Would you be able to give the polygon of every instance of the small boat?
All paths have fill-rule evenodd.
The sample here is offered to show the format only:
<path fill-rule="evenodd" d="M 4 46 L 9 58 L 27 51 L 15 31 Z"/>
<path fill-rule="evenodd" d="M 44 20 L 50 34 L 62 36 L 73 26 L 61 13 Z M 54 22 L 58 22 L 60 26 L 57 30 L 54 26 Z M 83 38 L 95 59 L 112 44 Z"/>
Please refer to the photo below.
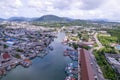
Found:
<path fill-rule="evenodd" d="M 20 64 L 24 67 L 28 67 L 33 63 L 28 59 L 26 59 L 20 62 Z"/>
<path fill-rule="evenodd" d="M 52 51 L 54 48 L 52 46 L 48 46 L 48 50 L 49 49 Z"/>
<path fill-rule="evenodd" d="M 6 69 L 8 71 L 9 71 L 13 68 L 11 66 L 7 66 Z"/>
<path fill-rule="evenodd" d="M 69 56 L 69 54 L 68 53 L 64 53 L 64 56 Z"/>
<path fill-rule="evenodd" d="M 76 68 L 78 67 L 78 63 L 76 62 L 71 62 L 73 63 L 68 63 L 68 65 L 66 66 Z"/>
<path fill-rule="evenodd" d="M 68 76 L 64 79 L 67 80 L 78 80 L 76 78 L 69 76 Z"/>
<path fill-rule="evenodd" d="M 73 68 L 69 66 L 65 68 L 65 71 L 72 70 Z"/>

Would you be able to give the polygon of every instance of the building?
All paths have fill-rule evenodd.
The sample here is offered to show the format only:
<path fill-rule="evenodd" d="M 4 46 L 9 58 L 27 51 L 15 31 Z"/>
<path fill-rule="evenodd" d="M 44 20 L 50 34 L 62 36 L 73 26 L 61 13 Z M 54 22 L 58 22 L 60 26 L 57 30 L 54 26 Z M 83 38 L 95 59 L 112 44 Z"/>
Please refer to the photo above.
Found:
<path fill-rule="evenodd" d="M 108 64 L 111 64 L 112 68 L 119 74 L 120 74 L 120 54 L 117 54 L 105 53 L 106 60 L 110 63 Z"/>
<path fill-rule="evenodd" d="M 2 60 L 3 61 L 7 61 L 11 59 L 11 57 L 9 53 L 6 52 L 1 54 Z"/>
<path fill-rule="evenodd" d="M 90 56 L 88 51 L 84 49 L 80 49 L 79 52 L 80 53 L 79 56 L 79 64 L 80 66 L 79 65 L 80 69 L 79 77 L 80 75 L 79 80 L 95 80 L 94 76 L 95 78 L 94 73 L 90 60 Z"/>
<path fill-rule="evenodd" d="M 94 42 L 79 42 L 79 46 L 81 47 L 86 46 L 90 47 L 90 48 L 94 46 Z"/>

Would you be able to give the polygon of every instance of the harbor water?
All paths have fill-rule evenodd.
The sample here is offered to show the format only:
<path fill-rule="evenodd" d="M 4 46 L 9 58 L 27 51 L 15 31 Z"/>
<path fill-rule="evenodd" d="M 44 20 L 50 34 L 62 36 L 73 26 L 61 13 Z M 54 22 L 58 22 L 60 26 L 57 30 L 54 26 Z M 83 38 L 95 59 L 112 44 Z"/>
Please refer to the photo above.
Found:
<path fill-rule="evenodd" d="M 0 79 L 3 80 L 64 80 L 66 76 L 65 73 L 65 68 L 67 64 L 67 63 L 71 62 L 71 59 L 68 57 L 64 57 L 63 54 L 64 50 L 69 46 L 67 46 L 63 44 L 61 44 L 61 43 L 65 36 L 65 33 L 64 32 L 60 32 L 57 34 L 57 38 L 49 45 L 53 46 L 54 50 L 49 52 L 44 58 L 36 57 L 36 58 L 32 60 L 32 65 L 30 67 L 26 68 L 22 67 L 23 66 L 18 66 L 14 69 L 13 69 L 7 73 L 7 75 Z"/>

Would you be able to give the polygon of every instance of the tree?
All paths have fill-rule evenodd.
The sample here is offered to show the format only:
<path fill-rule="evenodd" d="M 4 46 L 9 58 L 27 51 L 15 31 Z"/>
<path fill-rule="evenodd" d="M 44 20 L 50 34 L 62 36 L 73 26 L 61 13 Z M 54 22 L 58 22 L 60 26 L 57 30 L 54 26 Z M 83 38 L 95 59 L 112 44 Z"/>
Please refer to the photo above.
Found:
<path fill-rule="evenodd" d="M 15 54 L 14 57 L 20 59 L 21 57 L 19 54 Z"/>
<path fill-rule="evenodd" d="M 79 33 L 78 34 L 79 39 L 81 39 L 82 35 L 83 34 Z"/>
<path fill-rule="evenodd" d="M 78 48 L 78 44 L 74 43 L 72 43 L 73 48 L 76 49 Z"/>
<path fill-rule="evenodd" d="M 8 48 L 8 45 L 4 44 L 4 48 Z"/>

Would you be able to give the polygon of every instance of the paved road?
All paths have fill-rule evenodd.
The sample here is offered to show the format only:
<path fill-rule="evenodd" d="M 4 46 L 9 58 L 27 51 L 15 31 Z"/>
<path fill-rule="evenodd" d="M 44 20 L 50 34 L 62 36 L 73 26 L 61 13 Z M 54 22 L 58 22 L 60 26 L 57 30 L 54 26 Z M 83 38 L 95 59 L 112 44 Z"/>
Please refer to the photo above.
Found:
<path fill-rule="evenodd" d="M 105 80 L 103 76 L 103 74 L 98 64 L 97 63 L 95 56 L 93 54 L 93 49 L 89 50 L 90 52 L 90 59 L 92 63 L 92 66 L 96 75 L 98 79 L 99 80 Z M 96 32 L 93 37 L 94 37 L 95 40 L 98 46 L 99 47 L 93 48 L 98 50 L 103 47 L 104 47 L 100 42 L 97 37 L 98 33 Z"/>
<path fill-rule="evenodd" d="M 98 79 L 96 80 L 105 80 L 103 76 L 103 74 L 98 64 L 97 64 L 95 56 L 91 53 L 93 53 L 93 49 L 89 50 L 90 52 L 90 59 L 92 63 L 91 64 L 94 70 L 94 72 L 96 75 Z"/>
<path fill-rule="evenodd" d="M 98 50 L 104 46 L 100 43 L 100 42 L 97 37 L 98 33 L 97 32 L 94 34 L 94 38 L 98 46 L 99 47 L 94 48 Z"/>

